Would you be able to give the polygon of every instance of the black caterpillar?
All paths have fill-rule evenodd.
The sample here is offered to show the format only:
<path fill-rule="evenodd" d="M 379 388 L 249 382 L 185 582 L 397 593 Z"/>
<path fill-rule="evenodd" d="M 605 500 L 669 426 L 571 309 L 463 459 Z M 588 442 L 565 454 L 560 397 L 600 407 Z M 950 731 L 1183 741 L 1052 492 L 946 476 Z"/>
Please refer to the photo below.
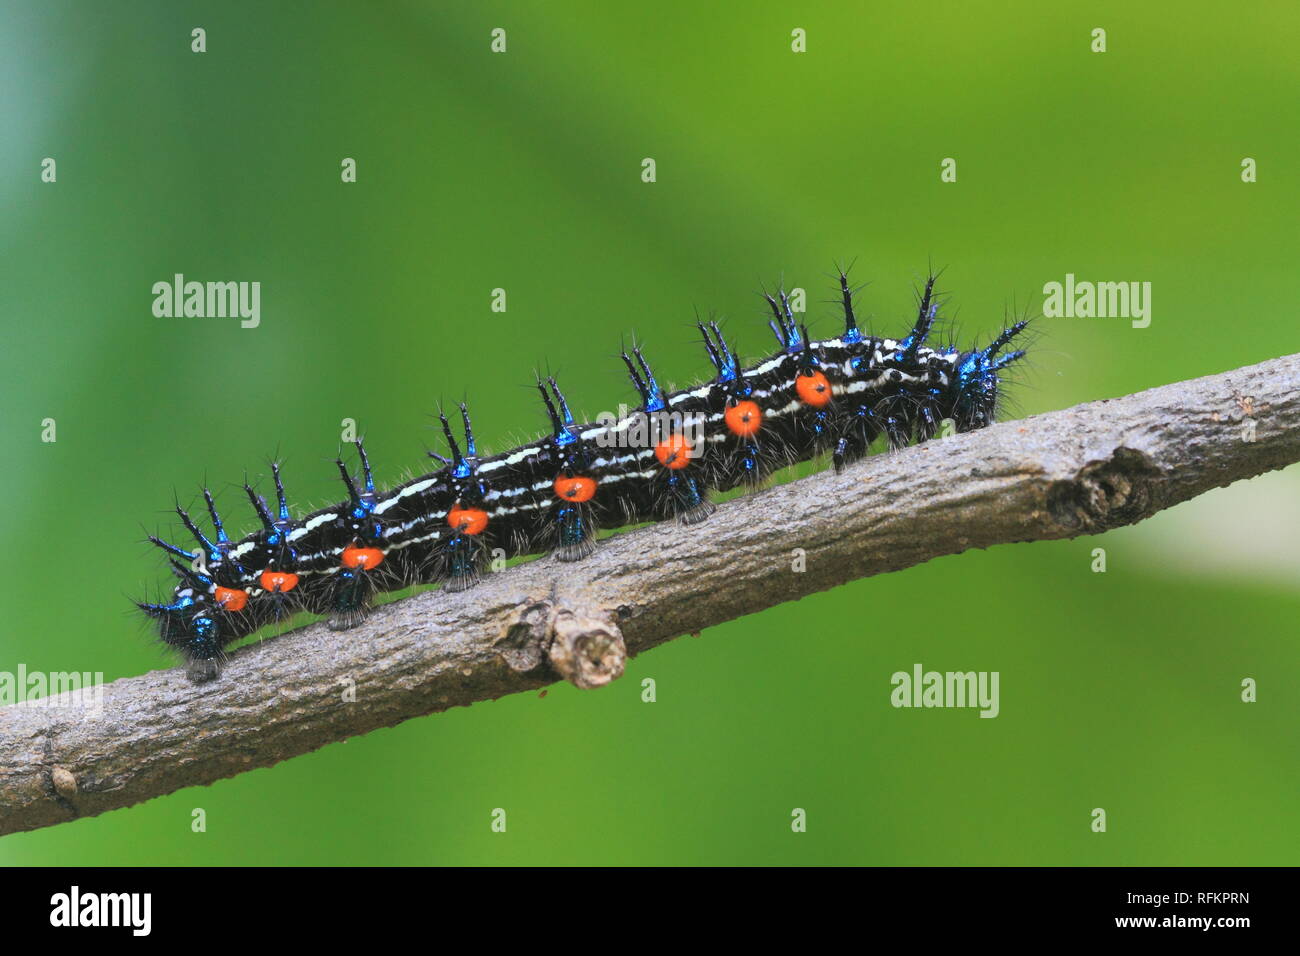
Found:
<path fill-rule="evenodd" d="M 859 457 L 882 435 L 891 449 L 930 439 L 946 418 L 961 432 L 993 423 L 999 400 L 999 372 L 1024 355 L 1023 349 L 999 354 L 1027 325 L 1017 321 L 980 350 L 927 347 L 939 311 L 932 274 L 921 291 L 916 323 L 903 340 L 878 338 L 859 331 L 847 277 L 838 275 L 845 325 L 839 337 L 815 342 L 795 319 L 784 291 L 767 298 L 780 351 L 745 370 L 715 322 L 697 323 L 717 375 L 708 383 L 669 394 L 661 389 L 639 347 L 621 355 L 642 404 L 634 413 L 577 425 L 554 378 L 536 382 L 552 428 L 548 437 L 493 457 L 479 458 L 468 412 L 462 403 L 463 449 L 444 415 L 440 416 L 450 455 L 438 470 L 377 493 L 362 442 L 356 441 L 362 474 L 358 482 L 341 459 L 336 462 L 349 499 L 295 520 L 290 514 L 278 465 L 272 466 L 277 498 L 275 513 L 249 485 L 244 487 L 263 528 L 235 542 L 228 537 L 208 489 L 203 491 L 215 532 L 210 538 L 178 504 L 176 511 L 199 547 L 193 552 L 151 536 L 167 554 L 178 582 L 170 602 L 137 604 L 158 621 L 162 640 L 184 654 L 192 680 L 207 680 L 219 675 L 225 647 L 269 622 L 301 610 L 329 615 L 332 628 L 347 629 L 363 621 L 375 593 L 436 581 L 451 591 L 474 586 L 494 548 L 510 557 L 552 550 L 559 561 L 577 561 L 593 551 L 596 529 L 671 518 L 690 525 L 705 520 L 714 509 L 708 493 L 760 482 L 778 468 L 829 453 L 837 470 Z"/>

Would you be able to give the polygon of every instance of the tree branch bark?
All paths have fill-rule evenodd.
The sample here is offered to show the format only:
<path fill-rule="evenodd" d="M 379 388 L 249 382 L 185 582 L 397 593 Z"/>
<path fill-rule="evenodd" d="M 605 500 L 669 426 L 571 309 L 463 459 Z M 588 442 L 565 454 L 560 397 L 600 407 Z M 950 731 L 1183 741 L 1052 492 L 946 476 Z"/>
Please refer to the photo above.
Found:
<path fill-rule="evenodd" d="M 728 502 L 698 530 L 655 525 L 604 540 L 592 558 L 574 565 L 543 558 L 493 575 L 467 593 L 431 591 L 381 607 L 362 628 L 341 634 L 316 623 L 236 651 L 220 680 L 192 685 L 179 667 L 106 684 L 100 708 L 13 705 L 0 709 L 0 834 L 37 828 L 100 813 L 281 761 L 339 740 L 435 711 L 541 687 L 564 677 L 581 687 L 598 687 L 621 675 L 625 658 L 682 635 L 866 576 L 907 568 L 939 556 L 1005 543 L 1073 537 L 1131 524 L 1196 495 L 1300 460 L 1300 354 L 1220 374 L 1020 420 L 870 458 L 838 474 L 824 472 Z M 792 572 L 794 549 L 803 549 L 806 571 Z"/>

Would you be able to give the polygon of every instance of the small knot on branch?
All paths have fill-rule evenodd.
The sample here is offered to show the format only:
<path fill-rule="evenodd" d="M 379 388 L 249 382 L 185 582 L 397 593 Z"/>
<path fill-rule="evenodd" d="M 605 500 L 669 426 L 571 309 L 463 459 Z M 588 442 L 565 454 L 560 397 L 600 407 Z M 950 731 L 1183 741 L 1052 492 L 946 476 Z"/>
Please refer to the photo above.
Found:
<path fill-rule="evenodd" d="M 1081 469 L 1073 480 L 1056 482 L 1048 492 L 1048 507 L 1053 517 L 1063 525 L 1082 533 L 1095 533 L 1135 522 L 1164 507 L 1155 500 L 1153 490 L 1162 473 L 1144 452 L 1119 446 L 1108 460 L 1089 463 Z"/>
<path fill-rule="evenodd" d="M 62 798 L 71 799 L 78 793 L 78 784 L 75 775 L 66 768 L 55 766 L 51 772 L 51 778 L 55 790 Z"/>
<path fill-rule="evenodd" d="M 558 674 L 576 686 L 585 689 L 600 687 L 618 678 L 624 671 L 627 655 L 625 641 L 613 615 L 601 609 L 573 608 L 546 601 L 531 601 L 521 604 L 497 645 L 498 652 L 509 667 L 518 672 L 531 671 L 547 660 Z"/>
<path fill-rule="evenodd" d="M 544 661 L 550 640 L 552 606 L 549 601 L 526 602 L 517 609 L 503 636 L 496 643 L 496 648 L 511 670 L 522 673 L 535 669 Z"/>

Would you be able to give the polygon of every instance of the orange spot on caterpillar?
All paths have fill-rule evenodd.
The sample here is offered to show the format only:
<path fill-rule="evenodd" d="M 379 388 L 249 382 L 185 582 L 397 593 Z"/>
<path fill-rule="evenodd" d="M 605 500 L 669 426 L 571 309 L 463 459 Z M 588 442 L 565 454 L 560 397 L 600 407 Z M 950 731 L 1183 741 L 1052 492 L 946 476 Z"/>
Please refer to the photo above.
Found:
<path fill-rule="evenodd" d="M 343 566 L 352 569 L 371 569 L 381 564 L 384 558 L 384 553 L 378 548 L 363 548 L 351 546 L 344 549 L 341 558 Z"/>
<path fill-rule="evenodd" d="M 295 573 L 266 570 L 260 576 L 261 587 L 266 591 L 272 593 L 283 593 L 293 590 L 299 582 L 299 577 Z"/>
<path fill-rule="evenodd" d="M 724 421 L 730 431 L 737 436 L 744 438 L 752 437 L 760 428 L 763 416 L 760 408 L 754 401 L 746 400 L 727 408 L 724 414 Z"/>
<path fill-rule="evenodd" d="M 447 519 L 449 526 L 459 532 L 470 535 L 480 534 L 486 527 L 488 523 L 488 515 L 485 511 L 478 509 L 463 509 L 458 507 L 451 509 L 448 513 Z"/>
<path fill-rule="evenodd" d="M 796 379 L 796 391 L 800 400 L 806 404 L 815 408 L 820 408 L 829 404 L 832 398 L 832 389 L 830 383 L 822 372 L 814 371 L 809 374 L 800 374 Z"/>
<path fill-rule="evenodd" d="M 215 602 L 225 610 L 231 612 L 237 612 L 243 610 L 248 600 L 248 593 L 241 589 L 235 589 L 218 586 L 214 590 L 213 595 Z"/>
<path fill-rule="evenodd" d="M 674 470 L 685 468 L 691 460 L 691 444 L 685 437 L 679 434 L 674 434 L 664 439 L 657 444 L 655 451 L 656 458 L 664 467 Z"/>
<path fill-rule="evenodd" d="M 554 481 L 554 490 L 556 495 L 564 501 L 585 502 L 594 497 L 597 487 L 597 482 L 593 479 L 581 476 L 570 477 L 560 476 Z"/>

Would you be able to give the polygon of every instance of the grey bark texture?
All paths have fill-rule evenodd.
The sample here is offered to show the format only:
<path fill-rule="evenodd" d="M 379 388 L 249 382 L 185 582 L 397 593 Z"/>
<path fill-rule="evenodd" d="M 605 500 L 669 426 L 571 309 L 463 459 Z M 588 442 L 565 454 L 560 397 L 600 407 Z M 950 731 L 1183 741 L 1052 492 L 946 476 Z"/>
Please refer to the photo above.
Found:
<path fill-rule="evenodd" d="M 427 592 L 380 607 L 360 629 L 341 633 L 315 623 L 238 650 L 216 682 L 193 685 L 179 666 L 106 684 L 99 707 L 14 705 L 0 709 L 0 834 L 43 827 L 111 810 L 285 760 L 340 740 L 432 712 L 535 689 L 564 678 L 583 688 L 602 687 L 622 674 L 626 658 L 677 637 L 853 580 L 913 566 L 939 556 L 1005 543 L 1073 537 L 1132 524 L 1197 494 L 1300 461 L 1300 354 L 1236 370 L 939 439 L 725 502 L 703 527 L 650 526 L 604 540 L 591 559 L 572 565 L 544 557 L 487 577 L 479 587 L 461 593 Z M 791 571 L 797 549 L 802 549 L 804 572 Z"/>

